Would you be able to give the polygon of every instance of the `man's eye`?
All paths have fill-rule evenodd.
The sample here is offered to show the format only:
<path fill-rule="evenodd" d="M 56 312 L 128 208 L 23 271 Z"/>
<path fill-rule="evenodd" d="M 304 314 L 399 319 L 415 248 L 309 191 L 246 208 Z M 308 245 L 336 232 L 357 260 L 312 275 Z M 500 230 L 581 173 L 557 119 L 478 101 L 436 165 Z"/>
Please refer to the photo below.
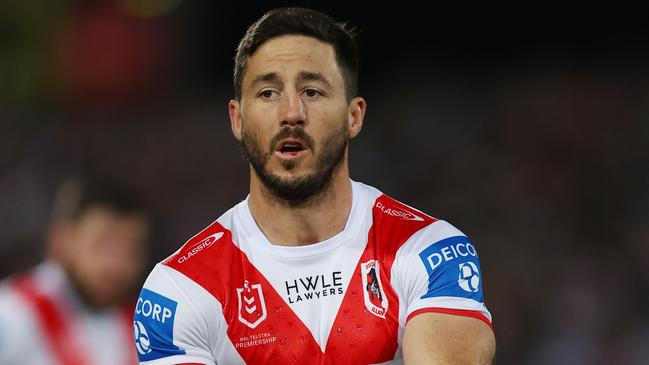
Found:
<path fill-rule="evenodd" d="M 273 91 L 269 90 L 263 90 L 259 95 L 264 98 L 268 99 L 273 97 Z"/>
<path fill-rule="evenodd" d="M 320 93 L 318 90 L 314 89 L 307 89 L 305 92 L 305 94 L 309 97 L 315 97 L 321 94 Z"/>

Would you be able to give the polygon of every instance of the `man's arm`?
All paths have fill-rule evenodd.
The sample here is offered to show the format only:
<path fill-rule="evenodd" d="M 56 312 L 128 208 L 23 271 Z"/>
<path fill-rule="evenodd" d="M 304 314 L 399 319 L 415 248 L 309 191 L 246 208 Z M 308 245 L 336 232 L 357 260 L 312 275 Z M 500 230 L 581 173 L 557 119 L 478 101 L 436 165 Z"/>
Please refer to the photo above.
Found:
<path fill-rule="evenodd" d="M 475 318 L 442 313 L 426 312 L 415 316 L 409 320 L 405 328 L 403 340 L 403 356 L 405 365 L 457 365 L 466 364 L 487 365 L 492 363 L 495 352 L 495 339 L 492 329 L 484 322 Z"/>
<path fill-rule="evenodd" d="M 401 343 L 404 361 L 406 365 L 447 364 L 490 364 L 493 359 L 495 346 L 491 315 L 485 306 L 482 290 L 482 274 L 476 248 L 464 234 L 445 221 L 437 221 L 420 231 L 401 247 L 397 253 L 393 268 L 393 281 L 402 298 L 405 308 L 406 322 Z"/>

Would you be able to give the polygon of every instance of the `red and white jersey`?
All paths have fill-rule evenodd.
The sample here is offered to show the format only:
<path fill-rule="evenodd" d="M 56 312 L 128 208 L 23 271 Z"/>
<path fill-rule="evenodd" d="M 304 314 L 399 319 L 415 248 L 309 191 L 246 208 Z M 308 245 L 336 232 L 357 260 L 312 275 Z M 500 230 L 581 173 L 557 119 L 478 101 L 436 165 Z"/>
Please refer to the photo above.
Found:
<path fill-rule="evenodd" d="M 29 273 L 6 280 L 0 286 L 0 364 L 61 365 L 132 365 L 138 362 L 133 348 L 132 306 L 90 312 L 81 302 L 69 283 L 62 269 L 54 263 L 43 263 Z"/>
<path fill-rule="evenodd" d="M 475 248 L 464 234 L 446 222 L 428 216 L 383 194 L 375 188 L 353 181 L 352 208 L 344 230 L 326 241 L 302 247 L 285 247 L 271 244 L 257 226 L 245 200 L 231 209 L 186 243 L 181 249 L 154 268 L 146 282 L 136 306 L 134 326 L 136 347 L 141 364 L 172 364 L 187 363 L 210 364 L 402 364 L 400 345 L 407 320 L 422 312 L 439 312 L 475 317 L 491 325 L 491 315 L 483 303 L 479 264 Z"/>

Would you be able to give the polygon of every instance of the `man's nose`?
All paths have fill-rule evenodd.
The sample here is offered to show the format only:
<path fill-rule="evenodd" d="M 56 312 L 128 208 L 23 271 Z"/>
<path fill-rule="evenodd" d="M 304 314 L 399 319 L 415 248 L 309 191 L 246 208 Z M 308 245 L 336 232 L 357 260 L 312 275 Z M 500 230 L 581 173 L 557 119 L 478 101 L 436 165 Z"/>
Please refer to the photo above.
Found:
<path fill-rule="evenodd" d="M 282 126 L 287 125 L 295 126 L 296 125 L 304 125 L 306 122 L 306 116 L 304 108 L 304 104 L 298 93 L 287 93 L 285 100 L 285 109 L 281 124 Z"/>

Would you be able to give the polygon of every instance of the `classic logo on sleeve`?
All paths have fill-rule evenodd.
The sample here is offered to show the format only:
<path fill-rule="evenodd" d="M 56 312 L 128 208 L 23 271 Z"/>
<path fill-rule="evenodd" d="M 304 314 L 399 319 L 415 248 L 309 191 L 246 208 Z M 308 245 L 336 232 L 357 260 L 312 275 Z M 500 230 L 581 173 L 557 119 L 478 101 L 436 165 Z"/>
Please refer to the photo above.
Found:
<path fill-rule="evenodd" d="M 400 218 L 404 220 L 420 221 L 424 221 L 423 218 L 412 213 L 407 211 L 394 208 L 390 208 L 385 206 L 380 202 L 378 202 L 374 205 L 385 214 L 394 217 Z"/>
<path fill-rule="evenodd" d="M 480 267 L 476 250 L 467 237 L 463 236 L 455 236 L 436 242 L 428 247 L 419 254 L 428 275 L 428 290 L 421 298 L 444 296 L 465 297 L 482 302 L 483 298 L 480 276 Z"/>
<path fill-rule="evenodd" d="M 224 235 L 224 232 L 218 232 L 211 235 L 183 250 L 184 254 L 177 259 L 177 263 L 181 264 L 185 262 L 195 255 L 201 252 L 201 251 L 210 247 Z"/>
<path fill-rule="evenodd" d="M 143 288 L 136 304 L 134 320 L 134 332 L 135 344 L 140 361 L 147 361 L 178 354 L 185 354 L 185 351 L 179 348 L 173 344 L 173 329 L 177 302 L 150 290 Z"/>

